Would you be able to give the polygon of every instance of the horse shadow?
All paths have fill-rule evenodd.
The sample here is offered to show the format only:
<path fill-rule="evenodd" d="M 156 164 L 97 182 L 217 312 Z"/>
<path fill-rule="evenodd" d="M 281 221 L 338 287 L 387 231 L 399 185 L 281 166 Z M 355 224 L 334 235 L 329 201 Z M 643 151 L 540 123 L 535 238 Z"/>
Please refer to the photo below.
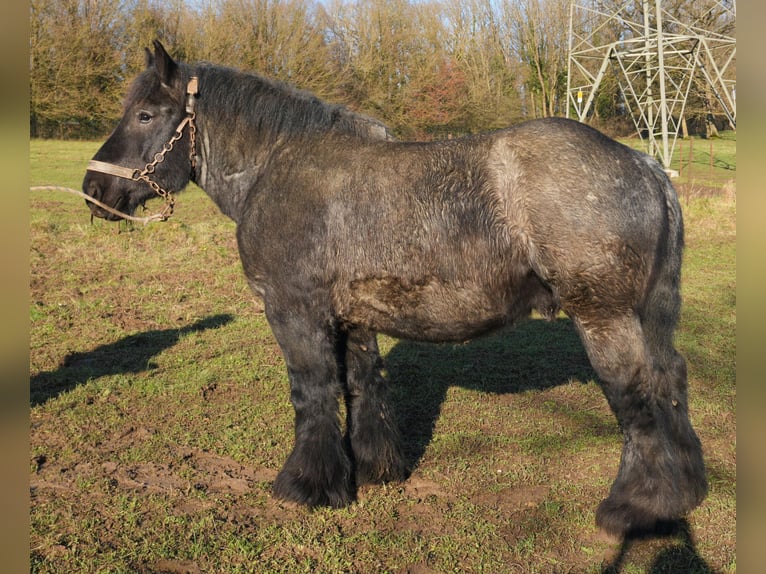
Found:
<path fill-rule="evenodd" d="M 389 376 L 392 407 L 398 419 L 409 468 L 417 465 L 433 437 L 433 430 L 449 388 L 454 386 L 496 395 L 521 393 L 528 390 L 544 390 L 578 380 L 584 383 L 597 378 L 571 320 L 565 317 L 551 321 L 533 319 L 463 344 L 441 344 L 398 341 L 384 359 Z"/>
<path fill-rule="evenodd" d="M 157 367 L 151 360 L 158 354 L 174 345 L 186 334 L 218 328 L 232 321 L 234 317 L 229 314 L 218 314 L 197 321 L 189 325 L 178 328 L 146 331 L 125 337 L 115 342 L 99 346 L 89 351 L 78 351 L 69 353 L 55 370 L 40 372 L 30 377 L 30 405 L 33 407 L 44 403 L 91 380 L 110 375 L 120 374 L 139 373 Z"/>

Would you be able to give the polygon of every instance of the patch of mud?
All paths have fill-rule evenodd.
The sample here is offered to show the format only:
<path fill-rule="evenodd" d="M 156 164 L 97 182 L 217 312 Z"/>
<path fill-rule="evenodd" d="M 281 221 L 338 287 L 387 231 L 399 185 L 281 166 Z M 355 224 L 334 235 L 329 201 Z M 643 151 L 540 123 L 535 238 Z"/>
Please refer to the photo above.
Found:
<path fill-rule="evenodd" d="M 194 490 L 212 494 L 230 494 L 239 496 L 249 493 L 260 483 L 272 483 L 278 471 L 270 469 L 260 469 L 246 466 L 229 457 L 195 449 L 179 448 L 167 463 L 147 462 L 131 464 L 109 460 L 97 462 L 81 462 L 70 467 L 50 462 L 44 455 L 36 455 L 32 461 L 35 471 L 30 479 L 30 487 L 34 495 L 42 491 L 71 490 L 88 481 L 105 481 L 113 488 L 159 494 L 184 495 Z M 107 450 L 113 452 L 152 435 L 148 429 L 132 427 L 127 431 L 117 436 Z M 185 500 L 180 507 L 196 512 L 207 506 L 203 503 Z"/>
<path fill-rule="evenodd" d="M 508 488 L 495 492 L 483 493 L 472 497 L 471 501 L 475 504 L 497 510 L 504 513 L 510 513 L 539 506 L 547 497 L 550 490 L 548 486 L 540 485 L 534 486 L 526 486 L 515 488 Z"/>
<path fill-rule="evenodd" d="M 422 502 L 430 497 L 443 498 L 447 495 L 444 488 L 438 483 L 413 474 L 403 485 L 405 495 L 419 502 Z"/>

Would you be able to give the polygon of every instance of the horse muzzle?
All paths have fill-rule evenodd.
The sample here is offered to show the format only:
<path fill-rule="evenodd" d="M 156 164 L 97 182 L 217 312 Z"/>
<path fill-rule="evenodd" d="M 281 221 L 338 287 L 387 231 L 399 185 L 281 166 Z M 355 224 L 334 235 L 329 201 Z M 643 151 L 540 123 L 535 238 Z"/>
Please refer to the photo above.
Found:
<path fill-rule="evenodd" d="M 84 193 L 96 201 L 85 200 L 93 216 L 101 218 L 109 221 L 117 221 L 123 218 L 99 205 L 99 203 L 106 207 L 132 215 L 133 210 L 128 208 L 128 195 L 126 190 L 120 190 L 114 178 L 104 176 L 89 169 L 86 173 L 82 187 Z"/>

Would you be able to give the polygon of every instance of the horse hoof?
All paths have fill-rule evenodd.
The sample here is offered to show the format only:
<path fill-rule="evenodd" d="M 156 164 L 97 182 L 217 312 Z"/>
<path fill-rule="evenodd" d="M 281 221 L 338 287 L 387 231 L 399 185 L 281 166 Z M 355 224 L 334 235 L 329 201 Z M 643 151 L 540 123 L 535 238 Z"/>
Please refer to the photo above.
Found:
<path fill-rule="evenodd" d="M 691 508 L 686 509 L 679 507 L 675 510 L 668 508 L 660 514 L 639 505 L 629 500 L 618 500 L 615 496 L 611 496 L 599 504 L 596 513 L 596 523 L 606 534 L 620 538 L 627 536 L 666 535 L 675 530 L 686 514 Z"/>
<path fill-rule="evenodd" d="M 278 499 L 293 502 L 310 508 L 323 507 L 341 508 L 347 506 L 353 502 L 355 497 L 348 479 L 349 475 L 345 472 L 342 478 L 331 483 L 320 485 L 319 481 L 315 480 L 299 471 L 295 472 L 285 467 L 278 475 L 273 486 L 273 494 Z"/>
<path fill-rule="evenodd" d="M 377 464 L 366 464 L 357 462 L 356 473 L 357 485 L 372 484 L 381 484 L 393 482 L 400 482 L 405 481 L 409 473 L 406 464 L 400 460 L 390 461 L 384 466 Z"/>
<path fill-rule="evenodd" d="M 616 501 L 610 496 L 598 506 L 596 513 L 596 525 L 610 535 L 618 538 L 622 538 L 631 533 L 652 531 L 659 520 L 656 516 L 637 506 L 627 501 Z"/>

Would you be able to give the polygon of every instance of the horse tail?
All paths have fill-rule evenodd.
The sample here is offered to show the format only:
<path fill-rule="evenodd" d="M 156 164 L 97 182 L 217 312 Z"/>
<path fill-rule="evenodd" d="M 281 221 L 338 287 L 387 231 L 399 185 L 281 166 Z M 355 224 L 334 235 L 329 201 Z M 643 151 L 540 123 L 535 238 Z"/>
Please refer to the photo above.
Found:
<path fill-rule="evenodd" d="M 650 276 L 648 288 L 641 313 L 641 320 L 647 342 L 653 355 L 662 365 L 666 366 L 680 359 L 673 346 L 673 335 L 679 319 L 681 304 L 680 284 L 682 260 L 684 245 L 684 223 L 680 204 L 676 191 L 669 178 L 656 161 L 650 159 L 650 164 L 664 197 L 665 221 L 656 247 L 655 264 Z"/>

